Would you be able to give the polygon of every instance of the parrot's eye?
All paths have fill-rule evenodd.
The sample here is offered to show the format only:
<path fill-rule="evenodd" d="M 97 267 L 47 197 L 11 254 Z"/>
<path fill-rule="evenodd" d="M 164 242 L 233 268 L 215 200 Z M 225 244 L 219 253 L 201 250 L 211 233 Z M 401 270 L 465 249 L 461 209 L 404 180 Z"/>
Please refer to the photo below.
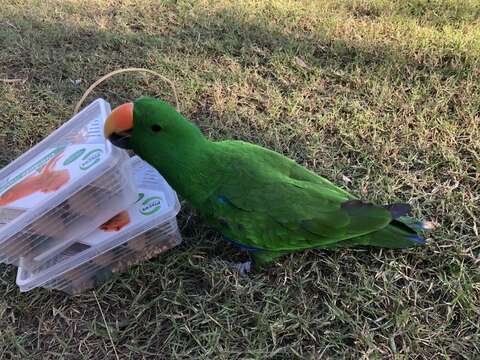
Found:
<path fill-rule="evenodd" d="M 162 127 L 161 126 L 157 124 L 153 124 L 151 127 L 151 130 L 156 133 L 160 132 L 162 129 Z"/>

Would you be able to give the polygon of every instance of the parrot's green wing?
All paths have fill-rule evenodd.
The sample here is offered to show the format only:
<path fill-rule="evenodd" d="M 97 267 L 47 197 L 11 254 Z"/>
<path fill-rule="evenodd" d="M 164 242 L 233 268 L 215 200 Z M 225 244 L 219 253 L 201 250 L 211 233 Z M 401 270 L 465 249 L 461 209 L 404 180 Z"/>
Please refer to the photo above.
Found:
<path fill-rule="evenodd" d="M 340 241 L 363 235 L 381 229 L 391 222 L 392 218 L 388 210 L 371 205 L 355 201 L 337 202 L 323 196 L 322 191 L 315 191 L 307 187 L 301 188 L 291 184 L 279 183 L 272 183 L 259 188 L 252 189 L 244 194 L 250 199 L 254 198 L 257 201 L 247 201 L 229 191 L 228 187 L 222 187 L 221 192 L 213 201 L 217 202 L 215 207 L 214 216 L 224 228 L 229 228 L 233 240 L 237 240 L 259 248 L 275 250 L 293 250 L 306 248 L 328 246 Z"/>
<path fill-rule="evenodd" d="M 230 164 L 229 171 L 225 171 L 225 175 L 222 182 L 209 197 L 209 218 L 221 228 L 223 233 L 234 240 L 251 247 L 279 251 L 290 251 L 316 247 L 329 247 L 338 242 L 370 233 L 387 226 L 392 220 L 392 214 L 386 209 L 356 200 L 346 192 L 324 179 L 279 154 L 248 144 L 236 142 L 236 151 L 240 147 L 244 147 L 243 156 L 238 156 Z"/>

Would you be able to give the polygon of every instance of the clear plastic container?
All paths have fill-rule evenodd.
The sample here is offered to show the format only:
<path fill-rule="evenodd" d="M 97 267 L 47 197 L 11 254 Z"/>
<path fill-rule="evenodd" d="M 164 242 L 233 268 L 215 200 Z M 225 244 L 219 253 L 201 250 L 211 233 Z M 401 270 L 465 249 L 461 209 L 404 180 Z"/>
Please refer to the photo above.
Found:
<path fill-rule="evenodd" d="M 128 154 L 124 151 L 113 146 L 103 136 L 103 124 L 110 111 L 110 105 L 102 99 L 97 99 L 42 141 L 0 171 L 0 262 L 18 265 L 21 256 L 24 268 L 34 270 L 69 246 L 75 240 L 84 236 L 136 200 L 136 191 L 132 180 Z"/>
<path fill-rule="evenodd" d="M 20 265 L 17 275 L 17 284 L 23 293 L 37 287 L 54 288 L 71 294 L 75 294 L 99 284 L 107 279 L 114 273 L 123 271 L 132 265 L 146 260 L 179 244 L 182 240 L 177 225 L 176 216 L 181 208 L 176 194 L 156 170 L 135 156 L 130 159 L 134 172 L 134 176 L 138 189 L 138 197 L 136 203 L 126 210 L 121 212 L 84 238 L 74 243 L 67 249 L 43 265 L 35 271 L 31 272 Z"/>

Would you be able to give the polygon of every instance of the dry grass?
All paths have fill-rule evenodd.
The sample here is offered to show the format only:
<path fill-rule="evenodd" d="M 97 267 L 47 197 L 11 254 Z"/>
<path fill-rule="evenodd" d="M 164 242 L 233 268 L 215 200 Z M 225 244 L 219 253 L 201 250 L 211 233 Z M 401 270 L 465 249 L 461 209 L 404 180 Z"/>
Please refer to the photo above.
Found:
<path fill-rule="evenodd" d="M 0 8 L 0 79 L 27 79 L 13 82 L 0 81 L 0 164 L 5 165 L 69 117 L 76 102 L 89 84 L 109 70 L 130 66 L 149 67 L 177 81 L 183 112 L 214 138 L 237 138 L 258 143 L 280 151 L 353 191 L 375 201 L 409 200 L 419 214 L 442 224 L 430 246 L 412 251 L 348 250 L 326 252 L 311 251 L 286 258 L 266 272 L 242 280 L 230 272 L 222 259 L 234 260 L 238 255 L 185 206 L 181 219 L 185 241 L 182 246 L 120 276 L 96 291 L 109 328 L 108 333 L 93 292 L 74 297 L 39 289 L 23 295 L 15 287 L 15 269 L 0 265 L 0 358 L 69 359 L 115 358 L 114 346 L 120 358 L 290 359 L 301 358 L 480 358 L 480 244 L 478 235 L 480 192 L 480 5 L 476 0 L 344 1 L 130 1 L 5 1 Z M 126 75 L 110 81 L 95 93 L 115 104 L 145 94 L 172 99 L 168 87 L 144 76 Z M 70 80 L 83 80 L 78 86 Z"/>

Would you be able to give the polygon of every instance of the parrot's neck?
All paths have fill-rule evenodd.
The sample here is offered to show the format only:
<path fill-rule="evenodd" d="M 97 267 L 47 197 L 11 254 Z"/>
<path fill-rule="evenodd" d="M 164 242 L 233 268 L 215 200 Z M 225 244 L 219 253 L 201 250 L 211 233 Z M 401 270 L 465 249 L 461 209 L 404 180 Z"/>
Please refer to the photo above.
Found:
<path fill-rule="evenodd" d="M 215 152 L 215 144 L 202 136 L 191 139 L 188 143 L 180 146 L 159 148 L 158 145 L 153 149 L 139 152 L 139 156 L 156 168 L 169 184 L 180 196 L 188 201 L 195 207 L 200 206 L 209 196 L 213 190 L 221 181 L 220 174 L 214 171 L 216 159 Z"/>

